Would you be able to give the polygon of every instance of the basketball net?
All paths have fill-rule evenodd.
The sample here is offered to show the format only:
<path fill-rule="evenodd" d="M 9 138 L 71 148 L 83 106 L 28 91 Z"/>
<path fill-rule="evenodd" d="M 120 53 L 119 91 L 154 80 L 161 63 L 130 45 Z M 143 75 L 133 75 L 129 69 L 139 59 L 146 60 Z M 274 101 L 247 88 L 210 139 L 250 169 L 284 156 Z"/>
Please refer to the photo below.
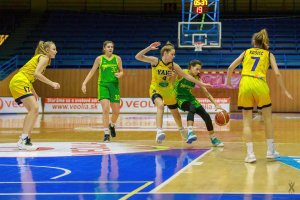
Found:
<path fill-rule="evenodd" d="M 202 42 L 194 42 L 195 51 L 202 51 L 202 47 L 204 46 L 204 43 Z"/>

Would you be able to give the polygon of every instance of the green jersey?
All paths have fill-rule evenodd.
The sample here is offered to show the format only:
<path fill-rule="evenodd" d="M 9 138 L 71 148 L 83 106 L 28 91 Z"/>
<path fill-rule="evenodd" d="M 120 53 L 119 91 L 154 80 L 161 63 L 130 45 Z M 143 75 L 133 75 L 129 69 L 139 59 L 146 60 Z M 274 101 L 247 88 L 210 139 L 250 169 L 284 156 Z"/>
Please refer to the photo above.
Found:
<path fill-rule="evenodd" d="M 175 90 L 178 98 L 187 97 L 194 97 L 192 93 L 192 89 L 195 87 L 195 83 L 192 82 L 182 77 L 179 79 L 177 78 L 175 82 Z M 186 69 L 182 70 L 187 74 L 189 74 L 189 71 Z M 194 78 L 199 79 L 198 77 L 194 77 Z"/>
<path fill-rule="evenodd" d="M 112 57 L 108 58 L 104 55 L 101 55 L 100 58 L 99 71 L 99 76 L 98 83 L 106 83 L 111 82 L 118 83 L 118 79 L 115 75 L 115 73 L 119 72 L 119 70 L 117 56 L 113 54 Z"/>

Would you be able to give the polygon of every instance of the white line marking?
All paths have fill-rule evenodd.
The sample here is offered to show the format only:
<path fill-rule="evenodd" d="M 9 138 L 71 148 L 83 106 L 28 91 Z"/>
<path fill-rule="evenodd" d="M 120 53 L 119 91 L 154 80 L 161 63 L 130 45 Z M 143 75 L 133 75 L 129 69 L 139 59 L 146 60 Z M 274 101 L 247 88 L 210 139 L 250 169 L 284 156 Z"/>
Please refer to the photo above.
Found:
<path fill-rule="evenodd" d="M 70 184 L 77 183 L 133 183 L 131 184 L 137 183 L 141 183 L 152 182 L 150 181 L 39 181 L 35 182 L 0 182 L 0 184 L 21 184 L 19 183 L 26 184 L 63 184 L 72 183 Z"/>
<path fill-rule="evenodd" d="M 50 178 L 51 179 L 57 179 L 62 177 L 65 176 L 69 175 L 72 172 L 69 170 L 64 168 L 56 167 L 48 166 L 44 166 L 28 165 L 14 165 L 0 164 L 0 166 L 11 166 L 22 167 L 20 166 L 27 167 L 32 167 L 43 168 L 47 168 L 56 169 L 64 171 L 64 173 L 60 175 Z"/>
<path fill-rule="evenodd" d="M 54 195 L 52 196 L 59 195 L 80 195 L 78 194 L 86 195 L 105 194 L 127 194 L 127 192 L 106 192 L 100 193 L 102 192 L 82 192 L 80 193 L 0 193 L 0 196 L 6 196 L 21 195 L 19 196 L 32 195 L 36 196 L 39 195 Z M 262 192 L 264 193 L 256 192 L 247 192 L 241 191 L 243 192 L 217 192 L 209 193 L 213 195 L 216 194 L 234 194 L 238 195 L 251 194 L 259 194 L 257 195 L 271 194 L 280 195 L 278 194 L 285 195 L 292 195 L 289 193 L 278 193 Z M 199 194 L 199 195 L 203 194 L 207 194 L 207 192 L 175 192 L 177 193 L 171 192 L 159 192 L 154 194 L 175 194 L 173 195 L 180 194 L 189 194 L 194 195 Z M 149 194 L 151 193 L 145 192 L 140 192 L 136 194 Z M 300 193 L 293 193 L 293 195 L 299 195 Z"/>
<path fill-rule="evenodd" d="M 175 174 L 161 184 L 149 192 L 150 193 L 155 193 L 163 187 L 169 183 L 179 175 L 185 170 L 192 165 L 194 165 L 194 163 L 198 162 L 197 160 L 201 158 L 202 157 L 203 157 L 208 153 L 212 151 L 212 148 L 206 152 L 193 160 L 193 161 L 180 170 Z"/>

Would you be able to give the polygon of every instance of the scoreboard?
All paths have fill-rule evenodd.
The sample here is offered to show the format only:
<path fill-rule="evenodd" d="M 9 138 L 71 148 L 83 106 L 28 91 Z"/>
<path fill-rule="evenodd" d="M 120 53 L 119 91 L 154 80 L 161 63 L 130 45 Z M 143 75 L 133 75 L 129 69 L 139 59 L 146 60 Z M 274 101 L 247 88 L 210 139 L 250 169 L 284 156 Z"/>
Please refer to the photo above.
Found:
<path fill-rule="evenodd" d="M 204 14 L 208 12 L 208 0 L 193 0 L 193 12 L 196 14 Z"/>

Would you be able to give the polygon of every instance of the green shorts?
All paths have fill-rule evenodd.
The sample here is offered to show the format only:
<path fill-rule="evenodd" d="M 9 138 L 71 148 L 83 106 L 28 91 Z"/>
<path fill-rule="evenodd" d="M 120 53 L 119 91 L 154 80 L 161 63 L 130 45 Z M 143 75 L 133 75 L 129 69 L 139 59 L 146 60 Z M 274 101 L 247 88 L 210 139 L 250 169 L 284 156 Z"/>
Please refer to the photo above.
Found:
<path fill-rule="evenodd" d="M 202 106 L 200 102 L 194 97 L 188 97 L 182 96 L 184 97 L 178 96 L 177 97 L 177 102 L 179 109 L 184 110 L 182 111 L 187 111 L 183 109 L 182 106 L 184 102 L 189 102 L 193 104 L 195 108 L 198 108 Z"/>
<path fill-rule="evenodd" d="M 107 99 L 111 100 L 110 101 L 110 102 L 114 102 L 119 103 L 120 101 L 120 92 L 119 83 L 102 83 L 98 84 L 98 100 Z"/>

